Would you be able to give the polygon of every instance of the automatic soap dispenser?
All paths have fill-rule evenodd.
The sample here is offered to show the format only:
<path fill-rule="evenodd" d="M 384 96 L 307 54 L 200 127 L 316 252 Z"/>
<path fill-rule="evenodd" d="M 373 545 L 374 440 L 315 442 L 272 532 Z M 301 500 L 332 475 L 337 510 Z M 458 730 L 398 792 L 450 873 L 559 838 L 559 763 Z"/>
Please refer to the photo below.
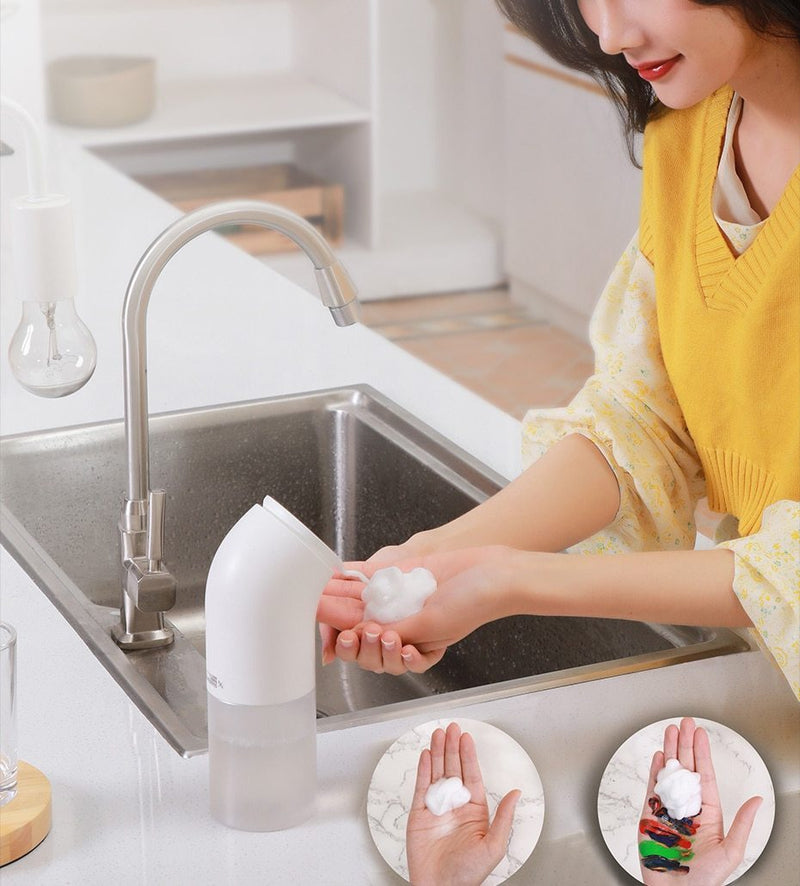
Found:
<path fill-rule="evenodd" d="M 211 815 L 230 827 L 251 831 L 279 830 L 298 824 L 312 814 L 316 789 L 315 620 L 317 602 L 330 576 L 342 567 L 338 556 L 303 524 L 270 496 L 260 505 L 254 505 L 229 531 L 214 556 L 208 576 L 205 597 L 210 789 Z"/>

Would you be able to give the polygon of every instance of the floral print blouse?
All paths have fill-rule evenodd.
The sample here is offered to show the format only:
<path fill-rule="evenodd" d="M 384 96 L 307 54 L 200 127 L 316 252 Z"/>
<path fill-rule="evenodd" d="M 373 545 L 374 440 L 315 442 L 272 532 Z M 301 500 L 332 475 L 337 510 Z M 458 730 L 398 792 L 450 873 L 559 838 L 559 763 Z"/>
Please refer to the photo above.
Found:
<path fill-rule="evenodd" d="M 523 419 L 523 464 L 527 467 L 563 436 L 577 432 L 591 439 L 601 450 L 618 478 L 622 504 L 612 524 L 571 549 L 575 552 L 606 553 L 692 548 L 696 542 L 695 509 L 705 490 L 700 463 L 664 367 L 659 344 L 653 267 L 639 251 L 635 235 L 615 268 L 592 317 L 590 332 L 596 360 L 595 372 L 568 406 L 556 409 L 531 409 Z M 778 501 L 765 509 L 759 531 L 739 539 L 734 517 L 720 519 L 713 542 L 735 553 L 734 591 L 753 623 L 760 645 L 772 656 L 800 700 L 800 501 Z M 741 106 L 736 100 L 731 107 L 726 142 L 721 158 L 714 203 L 716 218 L 733 249 L 740 254 L 752 243 L 763 224 L 754 217 L 736 175 L 730 141 Z"/>

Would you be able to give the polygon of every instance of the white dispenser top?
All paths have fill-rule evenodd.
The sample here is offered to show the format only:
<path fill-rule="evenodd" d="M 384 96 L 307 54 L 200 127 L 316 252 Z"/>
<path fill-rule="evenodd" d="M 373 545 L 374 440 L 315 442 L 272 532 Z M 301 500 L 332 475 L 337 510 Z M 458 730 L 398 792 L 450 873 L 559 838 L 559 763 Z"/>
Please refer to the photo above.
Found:
<path fill-rule="evenodd" d="M 255 504 L 230 530 L 218 548 L 210 568 L 205 590 L 207 690 L 225 703 L 245 705 L 272 705 L 298 699 L 315 688 L 315 619 L 317 602 L 330 576 L 342 567 L 339 557 L 294 516 L 269 496 L 262 505 Z"/>
<path fill-rule="evenodd" d="M 309 550 L 324 562 L 328 564 L 332 572 L 342 569 L 342 563 L 339 557 L 317 536 L 304 524 L 288 510 L 269 495 L 263 501 L 262 506 L 285 524 Z"/>

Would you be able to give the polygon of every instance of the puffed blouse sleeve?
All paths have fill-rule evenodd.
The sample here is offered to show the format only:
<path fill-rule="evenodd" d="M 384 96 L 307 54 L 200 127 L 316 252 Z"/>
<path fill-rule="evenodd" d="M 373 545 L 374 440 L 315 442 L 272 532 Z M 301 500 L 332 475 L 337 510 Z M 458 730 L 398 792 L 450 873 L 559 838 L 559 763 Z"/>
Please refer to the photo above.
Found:
<path fill-rule="evenodd" d="M 791 686 L 796 697 L 800 700 L 800 502 L 781 500 L 764 509 L 760 531 L 747 536 L 723 542 L 719 546 L 732 550 L 735 555 L 734 590 L 743 607 L 752 621 L 759 644 L 771 655 Z"/>
<path fill-rule="evenodd" d="M 609 526 L 570 549 L 575 552 L 618 552 L 692 548 L 695 540 L 694 509 L 704 489 L 701 466 L 663 363 L 657 327 L 654 272 L 651 264 L 640 251 L 636 234 L 618 262 L 591 317 L 590 336 L 595 355 L 595 371 L 568 406 L 554 409 L 531 409 L 523 418 L 523 467 L 529 466 L 562 437 L 571 434 L 583 434 L 599 447 L 618 479 L 621 499 L 617 515 Z"/>

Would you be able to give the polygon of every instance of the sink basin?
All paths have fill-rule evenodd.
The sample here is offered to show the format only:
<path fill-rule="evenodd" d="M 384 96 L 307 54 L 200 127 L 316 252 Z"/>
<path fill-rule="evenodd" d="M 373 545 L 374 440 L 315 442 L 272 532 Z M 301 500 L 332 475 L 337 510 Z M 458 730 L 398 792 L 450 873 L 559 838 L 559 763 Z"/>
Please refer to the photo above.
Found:
<path fill-rule="evenodd" d="M 0 439 L 0 534 L 3 542 L 164 737 L 185 757 L 205 751 L 207 743 L 203 604 L 205 579 L 212 557 L 225 533 L 247 509 L 270 493 L 345 559 L 363 559 L 381 547 L 456 517 L 504 485 L 500 477 L 369 387 L 352 387 L 151 416 L 151 486 L 167 489 L 165 558 L 178 583 L 177 604 L 166 616 L 176 630 L 175 644 L 161 649 L 123 652 L 110 637 L 111 626 L 118 620 L 120 575 L 117 525 L 126 477 L 124 432 L 120 420 Z M 442 662 L 426 674 L 397 677 L 371 674 L 338 662 L 317 672 L 317 699 L 320 731 L 398 715 L 431 704 L 466 703 L 745 649 L 748 645 L 732 631 L 586 619 L 516 617 L 487 625 L 450 649 Z"/>

